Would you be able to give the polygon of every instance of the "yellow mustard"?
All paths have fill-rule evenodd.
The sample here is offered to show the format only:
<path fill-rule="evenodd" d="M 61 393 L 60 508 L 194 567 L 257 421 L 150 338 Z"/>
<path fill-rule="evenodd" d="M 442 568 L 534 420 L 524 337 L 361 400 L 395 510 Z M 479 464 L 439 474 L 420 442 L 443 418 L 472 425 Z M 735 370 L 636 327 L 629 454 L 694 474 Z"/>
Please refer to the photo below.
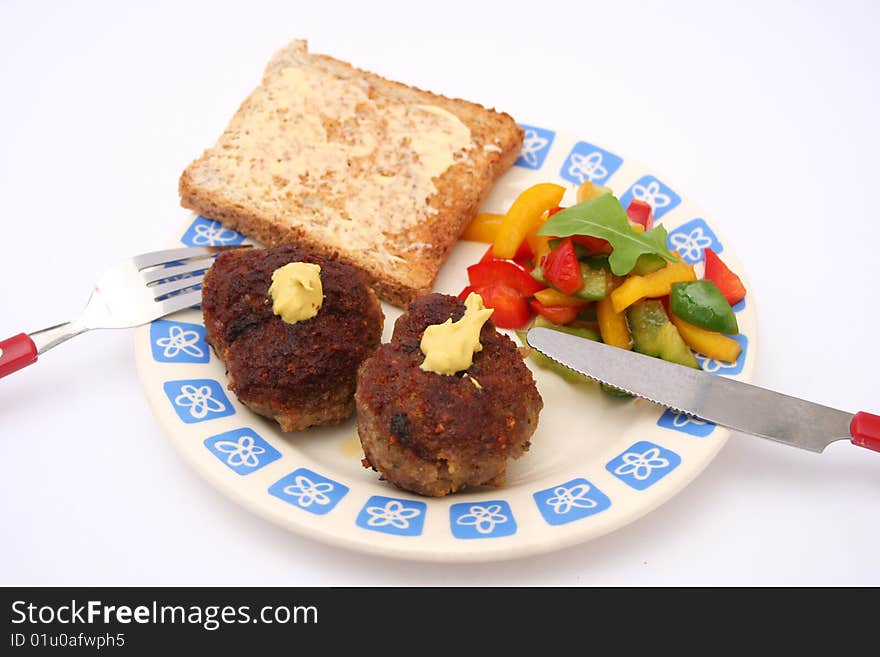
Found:
<path fill-rule="evenodd" d="M 294 262 L 285 265 L 275 270 L 272 275 L 272 283 L 269 289 L 269 293 L 273 300 L 273 311 L 276 315 L 280 315 L 282 320 L 291 324 L 314 317 L 321 307 L 323 300 L 323 291 L 320 275 L 320 266 L 316 264 L 300 262 Z"/>
<path fill-rule="evenodd" d="M 479 339 L 481 328 L 494 311 L 484 307 L 481 297 L 475 293 L 470 293 L 465 302 L 466 312 L 459 321 L 453 322 L 451 318 L 440 324 L 428 326 L 424 332 L 420 345 L 421 351 L 426 356 L 419 369 L 445 375 L 453 375 L 458 372 L 469 368 L 473 361 L 473 354 L 483 349 Z"/>

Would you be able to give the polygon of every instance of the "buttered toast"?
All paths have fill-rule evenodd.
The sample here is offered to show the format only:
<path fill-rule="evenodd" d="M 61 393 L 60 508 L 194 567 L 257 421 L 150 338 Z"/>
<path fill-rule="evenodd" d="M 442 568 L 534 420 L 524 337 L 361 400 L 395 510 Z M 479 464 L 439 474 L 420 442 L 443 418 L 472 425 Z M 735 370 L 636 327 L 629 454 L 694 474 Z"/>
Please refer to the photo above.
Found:
<path fill-rule="evenodd" d="M 496 178 L 513 164 L 522 146 L 523 133 L 510 116 L 464 100 L 448 98 L 385 79 L 327 56 L 308 53 L 306 41 L 294 41 L 271 58 L 259 87 L 244 101 L 215 145 L 185 169 L 178 184 L 182 205 L 271 246 L 295 241 L 320 254 L 338 253 L 339 259 L 361 270 L 382 299 L 401 307 L 430 290 L 438 272 L 460 234 L 474 216 Z"/>

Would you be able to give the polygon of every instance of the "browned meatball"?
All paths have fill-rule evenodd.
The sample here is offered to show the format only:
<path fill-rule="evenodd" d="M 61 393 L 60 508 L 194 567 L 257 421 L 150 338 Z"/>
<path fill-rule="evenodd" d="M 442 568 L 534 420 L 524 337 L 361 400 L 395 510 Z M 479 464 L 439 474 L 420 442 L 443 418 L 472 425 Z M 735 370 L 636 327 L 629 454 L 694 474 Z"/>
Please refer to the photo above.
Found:
<path fill-rule="evenodd" d="M 430 496 L 442 496 L 470 486 L 503 484 L 508 458 L 519 458 L 528 448 L 543 404 L 530 371 L 512 341 L 496 331 L 491 319 L 483 325 L 480 336 L 483 349 L 475 354 L 471 367 L 453 377 L 420 370 L 419 365 L 425 360 L 419 346 L 422 334 L 427 326 L 461 318 L 465 311 L 464 304 L 451 295 L 431 294 L 415 301 L 397 321 L 391 342 L 382 346 L 360 368 L 356 395 L 358 430 L 367 465 L 379 471 L 384 478 L 403 489 Z"/>
<path fill-rule="evenodd" d="M 268 249 L 234 250 L 220 254 L 205 277 L 202 290 L 202 306 L 208 341 L 226 365 L 229 378 L 229 389 L 235 392 L 241 402 L 259 414 L 275 419 L 285 432 L 325 424 L 336 424 L 350 416 L 354 410 L 353 398 L 358 368 L 380 343 L 384 317 L 378 300 L 353 268 L 334 259 L 314 255 L 295 244 Z M 319 312 L 311 319 L 289 324 L 273 313 L 269 290 L 272 274 L 279 267 L 297 261 L 320 264 L 324 299 Z"/>

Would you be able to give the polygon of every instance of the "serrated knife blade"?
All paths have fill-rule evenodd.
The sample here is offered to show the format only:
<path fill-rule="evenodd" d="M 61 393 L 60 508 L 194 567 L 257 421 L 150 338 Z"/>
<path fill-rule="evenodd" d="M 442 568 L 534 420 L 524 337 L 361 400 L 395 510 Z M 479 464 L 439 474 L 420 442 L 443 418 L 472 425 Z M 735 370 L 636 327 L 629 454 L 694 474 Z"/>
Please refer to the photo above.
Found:
<path fill-rule="evenodd" d="M 815 452 L 821 452 L 832 442 L 847 439 L 860 446 L 880 452 L 880 417 L 863 412 L 853 414 L 724 377 L 546 328 L 533 328 L 526 333 L 529 345 L 563 366 L 581 374 L 669 408 L 728 428 Z"/>

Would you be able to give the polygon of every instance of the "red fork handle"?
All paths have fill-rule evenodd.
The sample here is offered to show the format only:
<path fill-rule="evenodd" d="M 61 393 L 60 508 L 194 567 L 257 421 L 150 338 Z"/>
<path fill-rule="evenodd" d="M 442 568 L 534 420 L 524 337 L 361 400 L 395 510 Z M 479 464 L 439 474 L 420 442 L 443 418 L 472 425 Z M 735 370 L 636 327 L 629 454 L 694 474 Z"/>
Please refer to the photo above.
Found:
<path fill-rule="evenodd" d="M 0 342 L 0 379 L 37 361 L 37 347 L 27 334 L 22 333 Z"/>
<path fill-rule="evenodd" d="M 855 445 L 863 447 L 880 452 L 880 416 L 871 414 L 866 412 L 858 412 L 854 416 L 850 426 L 850 432 L 852 437 L 851 442 Z"/>

